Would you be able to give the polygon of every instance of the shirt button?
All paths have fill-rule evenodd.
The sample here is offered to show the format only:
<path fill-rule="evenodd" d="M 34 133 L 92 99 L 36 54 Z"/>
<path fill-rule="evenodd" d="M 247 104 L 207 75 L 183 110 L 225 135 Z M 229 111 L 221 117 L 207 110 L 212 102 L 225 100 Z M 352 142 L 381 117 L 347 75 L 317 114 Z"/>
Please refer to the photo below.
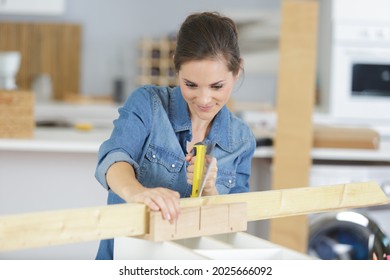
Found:
<path fill-rule="evenodd" d="M 232 180 L 230 178 L 228 182 L 231 184 L 232 182 Z"/>
<path fill-rule="evenodd" d="M 175 164 L 172 164 L 171 167 L 174 168 L 175 168 Z"/>
<path fill-rule="evenodd" d="M 156 155 L 154 154 L 153 153 L 152 158 L 156 158 Z"/>

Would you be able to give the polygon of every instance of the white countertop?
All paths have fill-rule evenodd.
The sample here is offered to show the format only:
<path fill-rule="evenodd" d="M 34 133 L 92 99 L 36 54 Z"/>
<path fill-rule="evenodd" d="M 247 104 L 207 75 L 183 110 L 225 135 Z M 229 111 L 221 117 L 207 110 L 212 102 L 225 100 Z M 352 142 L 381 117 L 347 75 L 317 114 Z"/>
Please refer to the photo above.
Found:
<path fill-rule="evenodd" d="M 43 152 L 67 152 L 90 153 L 96 153 L 104 140 L 108 139 L 111 133 L 111 128 L 95 128 L 89 131 L 81 131 L 74 128 L 50 128 L 36 127 L 33 139 L 0 139 L 0 151 L 20 151 Z M 376 150 L 364 149 L 346 149 L 324 148 L 316 148 L 312 150 L 312 157 L 316 160 L 340 160 L 363 161 L 386 161 L 390 162 L 390 141 L 380 142 L 380 148 Z M 258 158 L 272 158 L 274 151 L 272 147 L 257 147 L 254 157 Z"/>
<path fill-rule="evenodd" d="M 390 142 L 381 142 L 379 149 L 352 149 L 330 148 L 316 148 L 312 149 L 312 160 L 328 160 L 361 161 L 374 161 L 378 162 L 381 161 L 390 162 Z M 272 147 L 261 147 L 256 149 L 254 157 L 259 158 L 270 158 L 274 155 L 274 151 Z"/>
<path fill-rule="evenodd" d="M 118 105 L 113 104 L 109 105 L 81 105 L 71 104 L 52 103 L 48 104 L 37 104 L 35 110 L 36 120 L 65 120 L 71 123 L 90 123 L 94 125 L 93 129 L 89 131 L 84 131 L 73 128 L 47 127 L 36 127 L 33 139 L 0 139 L 0 151 L 20 151 L 43 152 L 67 152 L 90 153 L 96 153 L 103 141 L 107 139 L 110 135 L 113 127 L 112 121 L 118 116 Z M 317 160 L 377 161 L 383 161 L 390 162 L 390 126 L 382 126 L 389 129 L 388 133 L 381 128 L 384 134 L 378 150 L 355 149 L 316 148 L 312 150 L 312 159 Z M 272 147 L 260 147 L 256 149 L 255 158 L 273 158 L 274 151 Z M 265 114 L 251 116 L 251 121 L 266 122 L 268 127 L 274 125 L 274 115 Z M 324 120 L 328 123 L 333 123 L 334 119 L 316 116 L 316 120 L 323 124 Z M 251 115 L 249 111 L 245 114 Z"/>
<path fill-rule="evenodd" d="M 43 152 L 67 152 L 90 153 L 97 153 L 98 150 L 103 141 L 110 137 L 111 129 L 93 129 L 89 131 L 83 131 L 72 128 L 41 128 L 39 127 L 35 129 L 34 137 L 31 139 L 0 139 L 0 151 L 20 151 Z"/>

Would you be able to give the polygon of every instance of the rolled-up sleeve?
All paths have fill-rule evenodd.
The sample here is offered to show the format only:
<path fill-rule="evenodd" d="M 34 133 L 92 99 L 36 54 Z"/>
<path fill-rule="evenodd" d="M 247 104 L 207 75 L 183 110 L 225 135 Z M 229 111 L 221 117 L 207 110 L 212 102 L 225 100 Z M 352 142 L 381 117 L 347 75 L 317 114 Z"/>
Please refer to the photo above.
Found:
<path fill-rule="evenodd" d="M 95 176 L 98 181 L 104 188 L 109 189 L 109 187 L 106 181 L 106 174 L 111 165 L 116 162 L 125 161 L 132 165 L 137 173 L 139 168 L 138 161 L 139 163 L 142 152 L 142 149 L 149 134 L 150 134 L 152 114 L 152 103 L 150 100 L 150 95 L 145 88 L 139 88 L 129 97 L 123 107 L 119 108 L 119 117 L 114 122 L 114 129 L 109 139 L 102 143 L 99 149 L 97 166 L 95 172 Z"/>
<path fill-rule="evenodd" d="M 137 171 L 139 167 L 137 163 L 125 152 L 119 150 L 115 150 L 110 152 L 109 152 L 102 161 L 98 164 L 95 172 L 95 176 L 98 181 L 102 186 L 108 190 L 110 188 L 109 187 L 106 180 L 106 176 L 107 172 L 111 165 L 117 162 L 127 162 L 133 166 L 136 172 L 138 172 Z"/>

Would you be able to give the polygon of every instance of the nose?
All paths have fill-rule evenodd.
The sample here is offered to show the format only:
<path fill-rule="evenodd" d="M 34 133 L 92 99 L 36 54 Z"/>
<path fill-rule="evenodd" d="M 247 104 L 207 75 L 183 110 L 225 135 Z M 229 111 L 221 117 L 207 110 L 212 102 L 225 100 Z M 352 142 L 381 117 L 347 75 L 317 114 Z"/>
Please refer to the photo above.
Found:
<path fill-rule="evenodd" d="M 205 105 L 209 103 L 212 99 L 212 94 L 210 90 L 211 89 L 205 88 L 200 90 L 198 95 L 197 98 L 199 102 L 201 105 Z"/>

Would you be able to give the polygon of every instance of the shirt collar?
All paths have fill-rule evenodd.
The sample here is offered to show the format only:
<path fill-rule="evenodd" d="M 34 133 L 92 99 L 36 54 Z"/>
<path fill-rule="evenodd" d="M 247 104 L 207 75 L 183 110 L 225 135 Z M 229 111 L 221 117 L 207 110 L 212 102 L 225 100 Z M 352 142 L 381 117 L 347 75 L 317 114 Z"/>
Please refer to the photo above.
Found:
<path fill-rule="evenodd" d="M 219 146 L 226 151 L 230 152 L 232 148 L 231 133 L 231 125 L 230 112 L 225 105 L 215 117 L 211 128 L 209 134 L 206 138 L 206 142 L 213 142 Z M 188 130 L 192 131 L 191 130 L 191 122 L 188 107 L 186 102 L 183 97 L 179 86 L 173 89 L 171 100 L 171 105 L 169 110 L 170 118 L 172 125 L 173 129 L 177 132 Z"/>
<path fill-rule="evenodd" d="M 169 107 L 169 117 L 173 128 L 175 132 L 178 132 L 187 130 L 191 130 L 191 121 L 190 119 L 188 107 L 186 102 L 183 97 L 179 86 L 178 86 L 174 88 L 173 89 L 170 101 L 172 103 Z"/>

